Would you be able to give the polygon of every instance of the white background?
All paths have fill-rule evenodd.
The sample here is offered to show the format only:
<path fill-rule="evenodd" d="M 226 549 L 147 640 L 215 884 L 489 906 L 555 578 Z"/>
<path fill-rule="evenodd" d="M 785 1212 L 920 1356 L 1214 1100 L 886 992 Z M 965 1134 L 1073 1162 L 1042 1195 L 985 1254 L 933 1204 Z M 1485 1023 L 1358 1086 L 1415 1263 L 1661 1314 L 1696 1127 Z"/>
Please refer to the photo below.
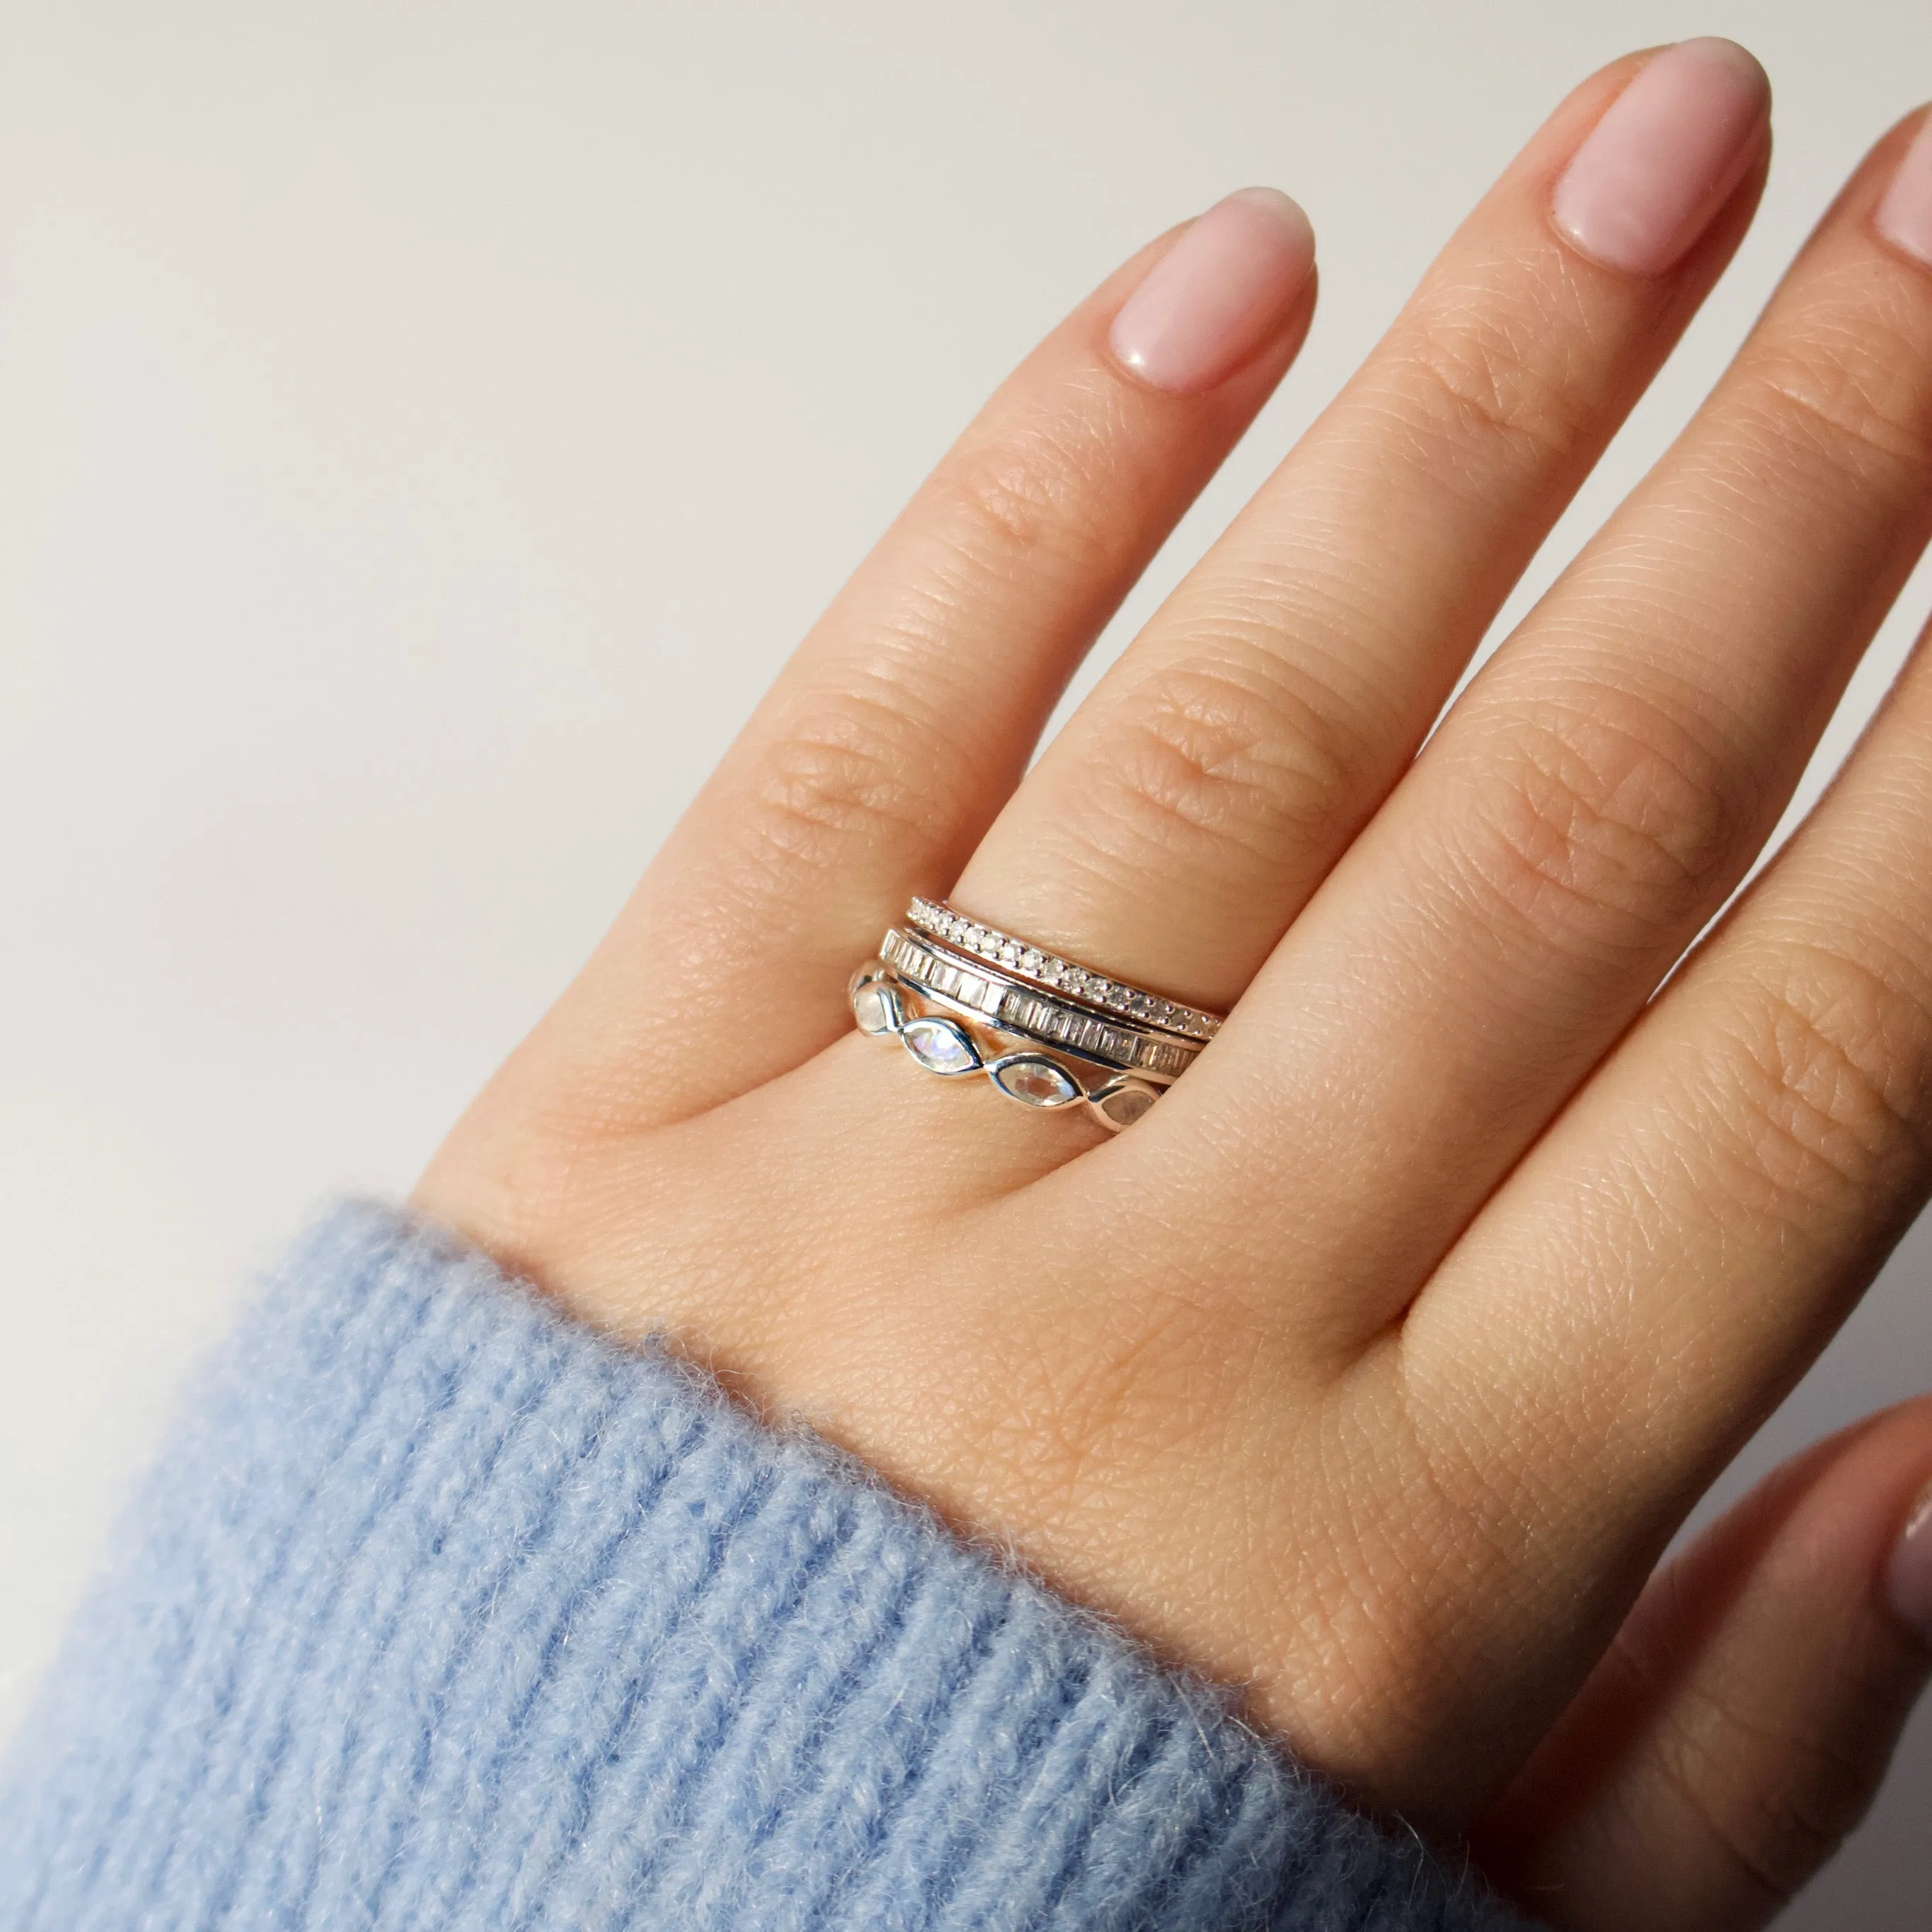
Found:
<path fill-rule="evenodd" d="M 1723 31 L 1754 46 L 1778 88 L 1778 158 L 1764 210 L 1738 264 L 1534 573 L 1532 590 L 1671 434 L 1861 148 L 1932 88 L 1932 19 L 1923 2 L 1579 4 L 1579 0 L 995 0 L 737 4 L 7 0 L 0 9 L 0 1724 L 19 1709 L 190 1352 L 310 1203 L 340 1186 L 402 1190 L 469 1093 L 563 982 L 788 647 L 988 388 L 1064 308 L 1143 239 L 1241 184 L 1276 183 L 1305 202 L 1321 236 L 1322 308 L 1300 366 L 1127 613 L 1142 614 L 1337 384 L 1490 176 L 1570 83 L 1629 46 Z M 1922 1223 L 1836 1348 L 1751 1454 L 1753 1466 L 1871 1406 L 1932 1385 L 1931 1238 Z M 1932 1856 L 1932 1727 L 1919 1726 L 1874 1822 L 1788 1922 L 1810 1928 L 1922 1928 Z M 1922 572 L 1834 729 L 1813 781 L 1846 746 L 1929 601 Z"/>

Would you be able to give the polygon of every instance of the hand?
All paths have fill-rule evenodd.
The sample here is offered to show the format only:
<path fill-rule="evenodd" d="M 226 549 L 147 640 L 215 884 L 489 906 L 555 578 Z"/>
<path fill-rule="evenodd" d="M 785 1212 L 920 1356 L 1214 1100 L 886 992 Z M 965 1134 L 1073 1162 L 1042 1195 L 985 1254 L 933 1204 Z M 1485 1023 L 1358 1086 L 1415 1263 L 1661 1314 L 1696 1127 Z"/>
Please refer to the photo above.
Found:
<path fill-rule="evenodd" d="M 1932 664 L 1915 664 L 1834 790 L 1727 920 L 1658 991 L 1766 840 L 1850 671 L 1932 524 L 1932 154 L 1895 130 L 1860 169 L 1684 436 L 1502 648 L 1418 758 L 1417 748 L 1516 578 L 1710 286 L 1748 223 L 1768 155 L 1767 93 L 1748 56 L 1708 41 L 1619 64 L 1567 101 L 1459 232 L 1385 340 L 1029 772 L 1028 758 L 1072 668 L 1292 359 L 1314 297 L 1306 225 L 1280 196 L 1238 196 L 1128 263 L 1047 340 L 990 403 L 811 634 L 577 982 L 467 1113 L 417 1199 L 608 1330 L 664 1330 L 768 1410 L 799 1412 L 964 1528 L 1006 1540 L 1048 1579 L 1185 1663 L 1247 1688 L 1255 1718 L 1369 1802 L 1459 1832 L 1538 1910 L 1576 1926 L 1753 1924 L 1822 1856 L 1875 1776 L 1928 1658 L 1876 1580 L 1932 1460 L 1932 1414 L 1910 1409 L 1814 1455 L 1636 1599 L 1686 1510 L 1830 1336 L 1926 1192 L 1932 1095 Z M 1195 1067 L 1126 1132 L 1012 1105 L 851 1030 L 845 981 L 914 894 L 946 892 L 978 917 L 1182 1000 L 1238 1010 Z"/>

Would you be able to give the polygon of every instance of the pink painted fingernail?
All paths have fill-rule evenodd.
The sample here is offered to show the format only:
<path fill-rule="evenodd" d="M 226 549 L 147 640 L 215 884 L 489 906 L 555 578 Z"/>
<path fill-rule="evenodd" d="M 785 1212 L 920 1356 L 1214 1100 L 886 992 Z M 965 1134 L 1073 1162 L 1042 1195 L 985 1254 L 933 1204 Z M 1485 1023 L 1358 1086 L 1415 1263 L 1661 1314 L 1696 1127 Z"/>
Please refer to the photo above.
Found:
<path fill-rule="evenodd" d="M 1763 70 L 1750 53 L 1726 39 L 1704 38 L 1678 43 L 1654 56 L 1613 102 L 1573 158 L 1555 191 L 1552 210 L 1557 224 L 1582 253 L 1612 268 L 1645 276 L 1660 274 L 1682 258 L 1730 196 L 1756 155 L 1759 129 L 1769 105 L 1769 86 Z"/>
<path fill-rule="evenodd" d="M 1921 1493 L 1893 1550 L 1886 1579 L 1886 1594 L 1894 1615 L 1929 1646 L 1932 1646 L 1932 1488 Z"/>
<path fill-rule="evenodd" d="M 1874 217 L 1876 228 L 1887 241 L 1922 261 L 1932 265 L 1932 116 L 1928 116 L 1899 165 Z"/>
<path fill-rule="evenodd" d="M 1230 195 L 1199 217 L 1136 290 L 1114 319 L 1110 338 L 1113 353 L 1126 368 L 1154 388 L 1196 394 L 1214 388 L 1251 358 L 1284 324 L 1313 266 L 1315 239 L 1306 215 L 1294 200 L 1273 189 L 1252 188 Z"/>

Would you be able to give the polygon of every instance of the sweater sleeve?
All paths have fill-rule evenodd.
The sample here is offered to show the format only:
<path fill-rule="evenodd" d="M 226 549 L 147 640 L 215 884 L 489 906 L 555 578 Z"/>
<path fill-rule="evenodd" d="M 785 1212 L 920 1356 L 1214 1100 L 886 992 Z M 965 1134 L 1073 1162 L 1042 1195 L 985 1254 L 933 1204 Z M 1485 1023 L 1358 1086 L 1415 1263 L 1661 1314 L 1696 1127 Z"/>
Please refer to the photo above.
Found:
<path fill-rule="evenodd" d="M 1362 1819 L 1233 1719 L 1222 1701 L 934 1523 L 812 1439 L 770 1431 L 669 1355 L 621 1350 L 574 1324 L 476 1255 L 381 1208 L 340 1208 L 311 1229 L 202 1375 L 0 1780 L 0 1923 L 14 1932 L 173 1932 L 173 1928 L 526 1928 L 526 1932 L 1128 1931 L 1498 1932 L 1522 1923 L 1412 1837 Z"/>

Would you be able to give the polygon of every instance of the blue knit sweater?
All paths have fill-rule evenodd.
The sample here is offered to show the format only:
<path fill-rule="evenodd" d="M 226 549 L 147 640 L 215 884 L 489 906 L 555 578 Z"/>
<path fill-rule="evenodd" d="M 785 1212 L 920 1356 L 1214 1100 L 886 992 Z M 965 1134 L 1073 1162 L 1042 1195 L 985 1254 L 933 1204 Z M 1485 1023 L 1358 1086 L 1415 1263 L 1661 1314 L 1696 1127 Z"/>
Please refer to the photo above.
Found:
<path fill-rule="evenodd" d="M 1220 1701 L 895 1498 L 812 1440 L 771 1433 L 665 1354 L 623 1352 L 571 1324 L 477 1256 L 380 1208 L 349 1207 L 313 1228 L 204 1376 L 11 1756 L 0 1799 L 0 1926 L 8 1932 L 187 1928 L 530 1928 L 531 1932 L 908 1932 L 938 1929 L 1497 1932 L 1521 1923 L 1410 1837 L 1361 1820 L 1231 1718 Z"/>

